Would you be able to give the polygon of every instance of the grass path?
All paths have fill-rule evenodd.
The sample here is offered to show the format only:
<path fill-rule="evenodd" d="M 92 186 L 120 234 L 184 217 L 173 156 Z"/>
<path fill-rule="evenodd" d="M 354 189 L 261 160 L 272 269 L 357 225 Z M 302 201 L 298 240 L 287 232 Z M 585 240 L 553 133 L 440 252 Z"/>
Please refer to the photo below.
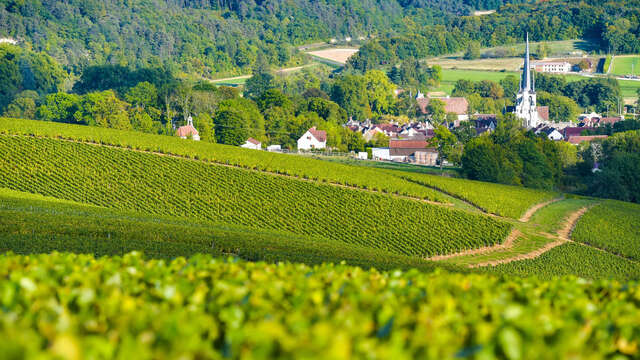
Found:
<path fill-rule="evenodd" d="M 528 210 L 523 215 L 519 220 L 521 222 L 529 222 L 531 218 L 537 211 L 546 206 L 552 203 L 562 200 L 562 198 L 557 198 L 549 201 L 537 204 L 532 207 Z"/>

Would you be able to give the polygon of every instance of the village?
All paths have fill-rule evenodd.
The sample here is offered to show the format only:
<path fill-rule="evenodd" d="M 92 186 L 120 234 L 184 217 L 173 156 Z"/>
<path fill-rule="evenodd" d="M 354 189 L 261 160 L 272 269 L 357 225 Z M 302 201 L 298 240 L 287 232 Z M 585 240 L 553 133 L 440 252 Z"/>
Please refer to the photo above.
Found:
<path fill-rule="evenodd" d="M 462 126 L 473 129 L 475 137 L 490 134 L 496 129 L 499 119 L 498 114 L 487 114 L 471 113 L 468 100 L 464 97 L 434 96 L 418 92 L 414 97 L 421 120 L 402 124 L 397 122 L 377 123 L 370 120 L 358 121 L 351 118 L 343 126 L 351 131 L 360 135 L 365 142 L 370 142 L 378 136 L 388 139 L 388 147 L 370 147 L 365 151 L 351 152 L 348 156 L 363 160 L 386 161 L 431 166 L 441 165 L 438 150 L 433 143 L 435 125 L 428 105 L 434 100 L 442 103 L 448 120 L 443 123 L 449 130 L 454 131 Z M 565 62 L 530 62 L 529 42 L 527 37 L 523 69 L 520 79 L 520 86 L 514 106 L 505 111 L 516 115 L 522 122 L 522 126 L 538 136 L 542 136 L 554 141 L 564 141 L 574 145 L 592 141 L 606 139 L 609 135 L 588 135 L 603 127 L 612 126 L 624 120 L 623 116 L 610 117 L 594 112 L 579 115 L 575 122 L 550 122 L 548 106 L 540 106 L 536 104 L 535 72 L 558 73 L 565 73 L 575 69 L 575 65 Z M 277 144 L 265 145 L 250 136 L 240 147 L 248 149 L 299 154 L 315 154 L 345 156 L 345 153 L 333 152 L 327 145 L 327 132 L 314 126 L 305 131 L 298 139 L 296 149 L 288 150 Z M 180 138 L 199 140 L 199 135 L 190 116 L 187 124 L 177 129 L 176 133 Z M 443 159 L 444 165 L 450 165 Z"/>

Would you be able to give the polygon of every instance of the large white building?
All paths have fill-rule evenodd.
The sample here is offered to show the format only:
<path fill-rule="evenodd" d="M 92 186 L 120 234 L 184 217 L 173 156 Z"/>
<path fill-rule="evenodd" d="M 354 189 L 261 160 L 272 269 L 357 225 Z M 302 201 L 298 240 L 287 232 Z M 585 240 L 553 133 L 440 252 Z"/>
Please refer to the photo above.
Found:
<path fill-rule="evenodd" d="M 315 126 L 308 130 L 299 138 L 297 142 L 297 146 L 299 150 L 323 149 L 327 147 L 326 146 L 327 135 L 326 131 L 317 130 Z"/>
<path fill-rule="evenodd" d="M 539 112 L 543 109 L 537 106 L 535 87 L 535 80 L 533 80 L 531 76 L 530 56 L 528 35 L 527 33 L 526 42 L 526 50 L 523 71 L 521 76 L 520 87 L 516 100 L 515 109 L 515 116 L 522 120 L 523 127 L 529 129 L 538 127 L 539 124 L 547 120 L 542 117 Z"/>
<path fill-rule="evenodd" d="M 534 62 L 531 67 L 538 72 L 555 73 L 568 73 L 572 70 L 572 65 L 565 61 L 551 61 L 547 62 L 542 61 L 538 62 Z"/>

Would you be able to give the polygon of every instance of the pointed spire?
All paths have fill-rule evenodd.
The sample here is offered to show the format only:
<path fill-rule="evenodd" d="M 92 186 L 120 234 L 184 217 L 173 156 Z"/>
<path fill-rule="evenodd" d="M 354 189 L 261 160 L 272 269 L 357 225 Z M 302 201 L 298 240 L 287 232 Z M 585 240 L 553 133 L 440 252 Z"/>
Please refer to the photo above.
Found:
<path fill-rule="evenodd" d="M 528 31 L 526 34 L 526 47 L 524 65 L 522 82 L 522 86 L 523 90 L 531 90 L 531 86 L 530 65 L 530 53 L 529 40 Z"/>
<path fill-rule="evenodd" d="M 187 122 L 189 126 L 193 126 L 193 120 L 191 116 L 188 116 Z"/>

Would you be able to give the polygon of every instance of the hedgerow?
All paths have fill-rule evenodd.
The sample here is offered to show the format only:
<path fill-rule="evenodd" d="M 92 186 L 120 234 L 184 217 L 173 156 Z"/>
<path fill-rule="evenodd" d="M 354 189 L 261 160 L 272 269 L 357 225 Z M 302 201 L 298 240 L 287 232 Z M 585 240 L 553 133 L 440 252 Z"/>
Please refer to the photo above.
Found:
<path fill-rule="evenodd" d="M 91 255 L 54 254 L 33 256 L 0 255 L 0 350 L 7 359 L 22 358 L 227 359 L 439 359 L 462 358 L 498 359 L 633 358 L 639 355 L 638 347 L 640 310 L 637 306 L 639 285 L 604 281 L 592 283 L 571 277 L 548 281 L 437 272 L 426 274 L 416 271 L 381 272 L 342 265 L 308 266 L 288 263 L 270 264 L 218 259 L 202 255 L 170 261 L 146 260 L 136 252 L 120 257 L 94 259 Z"/>
<path fill-rule="evenodd" d="M 405 255 L 426 256 L 497 244 L 505 238 L 511 227 L 508 223 L 480 214 L 473 214 L 412 200 L 270 175 L 229 167 L 144 153 L 58 140 L 15 136 L 0 136 L 0 187 L 39 194 L 121 210 L 134 211 L 155 215 L 170 215 L 266 229 L 280 230 L 301 235 L 311 235 Z"/>
<path fill-rule="evenodd" d="M 530 208 L 535 205 L 553 199 L 559 195 L 556 193 L 519 187 L 453 178 L 423 174 L 405 173 L 402 177 L 413 182 L 435 188 L 448 194 L 471 203 L 487 212 L 498 215 L 517 219 L 521 216 Z"/>
<path fill-rule="evenodd" d="M 636 260 L 640 260 L 640 205 L 611 200 L 607 200 L 592 208 L 583 215 L 578 222 L 572 234 L 572 238 L 577 241 L 589 244 L 602 249 Z"/>
<path fill-rule="evenodd" d="M 414 257 L 409 257 L 317 237 L 307 237 L 274 230 L 260 230 L 239 226 L 159 216 L 149 216 L 128 212 L 119 211 L 0 188 L 0 253 L 10 251 L 20 254 L 36 254 L 57 251 L 91 254 L 98 256 L 122 255 L 135 250 L 144 252 L 146 257 L 169 259 L 181 256 L 189 256 L 199 253 L 217 256 L 235 256 L 246 260 L 275 262 L 288 261 L 309 264 L 344 261 L 350 265 L 387 270 L 416 268 L 425 271 L 431 271 L 437 267 L 460 271 L 462 270 L 445 264 L 431 262 Z"/>
<path fill-rule="evenodd" d="M 329 162 L 298 156 L 246 149 L 238 147 L 204 142 L 186 141 L 181 138 L 104 128 L 39 121 L 7 118 L 0 118 L 0 134 L 28 135 L 88 142 L 180 156 L 223 164 L 299 177 L 314 180 L 358 187 L 366 189 L 426 199 L 446 203 L 446 198 L 440 193 L 431 189 L 373 169 L 352 166 L 345 164 Z"/>
<path fill-rule="evenodd" d="M 621 281 L 640 280 L 640 263 L 619 257 L 610 253 L 579 244 L 573 243 L 567 243 L 552 249 L 537 258 L 512 262 L 507 264 L 484 268 L 485 271 L 518 276 L 535 276 L 545 279 L 566 275 L 575 275 L 589 279 L 616 279 Z"/>

